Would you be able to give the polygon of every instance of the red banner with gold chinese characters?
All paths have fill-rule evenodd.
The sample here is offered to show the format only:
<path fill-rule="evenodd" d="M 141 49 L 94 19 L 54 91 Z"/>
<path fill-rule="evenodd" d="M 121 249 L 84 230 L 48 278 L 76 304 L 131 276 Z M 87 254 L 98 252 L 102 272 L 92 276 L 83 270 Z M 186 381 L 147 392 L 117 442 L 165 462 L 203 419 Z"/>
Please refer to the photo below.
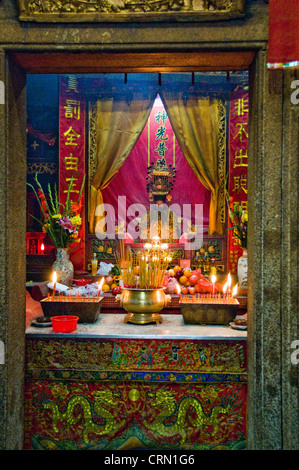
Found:
<path fill-rule="evenodd" d="M 65 203 L 67 194 L 67 190 L 72 177 L 73 179 L 73 185 L 70 193 L 71 201 L 77 203 L 85 172 L 85 102 L 82 98 L 81 94 L 79 78 L 73 75 L 63 75 L 60 77 L 59 98 L 59 199 L 61 203 Z M 75 270 L 84 270 L 85 249 L 84 236 L 84 190 L 80 214 L 82 223 L 78 230 L 77 238 L 70 246 L 70 258 L 74 265 Z"/>
<path fill-rule="evenodd" d="M 247 213 L 247 186 L 248 164 L 248 131 L 249 101 L 248 92 L 242 88 L 238 88 L 237 90 L 232 92 L 230 108 L 229 125 L 229 174 L 228 191 L 234 202 L 238 202 Z M 228 271 L 232 273 L 236 273 L 238 260 L 242 253 L 240 242 L 233 230 L 228 230 Z"/>

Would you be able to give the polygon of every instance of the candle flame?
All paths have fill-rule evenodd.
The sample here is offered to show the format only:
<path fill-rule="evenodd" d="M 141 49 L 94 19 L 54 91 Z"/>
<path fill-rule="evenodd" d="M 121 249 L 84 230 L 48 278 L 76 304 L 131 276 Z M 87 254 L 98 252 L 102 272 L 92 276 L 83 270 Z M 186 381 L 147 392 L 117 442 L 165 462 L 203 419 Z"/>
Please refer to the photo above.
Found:
<path fill-rule="evenodd" d="M 55 270 L 53 273 L 52 280 L 53 284 L 56 284 L 57 280 L 57 274 Z"/>
<path fill-rule="evenodd" d="M 231 276 L 229 272 L 228 277 L 227 283 L 228 287 L 231 287 Z"/>
<path fill-rule="evenodd" d="M 43 242 L 41 245 L 41 251 L 44 251 L 45 250 L 45 246 Z"/>
<path fill-rule="evenodd" d="M 103 276 L 101 280 L 98 284 L 98 289 L 100 292 L 104 283 L 105 279 Z"/>
<path fill-rule="evenodd" d="M 223 286 L 223 293 L 225 294 L 227 290 L 228 285 L 227 281 Z"/>
<path fill-rule="evenodd" d="M 161 243 L 161 249 L 163 250 L 167 250 L 168 248 L 168 244 L 167 243 L 163 243 L 162 245 Z"/>
<path fill-rule="evenodd" d="M 178 295 L 180 295 L 181 291 L 181 289 L 179 285 L 177 283 L 176 290 Z"/>
<path fill-rule="evenodd" d="M 216 281 L 216 277 L 213 273 L 212 278 L 212 283 L 215 283 Z"/>
<path fill-rule="evenodd" d="M 232 295 L 234 298 L 237 294 L 238 290 L 238 285 L 237 283 L 234 287 L 233 292 L 232 290 Z"/>

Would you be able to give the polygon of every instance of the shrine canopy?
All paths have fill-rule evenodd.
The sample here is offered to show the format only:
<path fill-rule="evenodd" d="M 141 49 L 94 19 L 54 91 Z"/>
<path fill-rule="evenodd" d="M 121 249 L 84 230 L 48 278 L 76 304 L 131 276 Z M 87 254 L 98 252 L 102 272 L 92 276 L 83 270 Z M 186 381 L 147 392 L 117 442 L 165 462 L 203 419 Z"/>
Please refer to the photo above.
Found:
<path fill-rule="evenodd" d="M 268 63 L 268 69 L 297 68 L 299 67 L 299 43 L 298 39 L 299 21 L 299 0 L 270 0 L 269 5 L 269 40 Z"/>
<path fill-rule="evenodd" d="M 157 95 L 147 123 L 131 153 L 121 167 L 119 171 L 106 188 L 102 190 L 103 199 L 105 203 L 109 203 L 114 207 L 116 220 L 118 219 L 118 195 L 125 195 L 127 207 L 137 202 L 144 205 L 148 211 L 151 204 L 146 184 L 147 170 L 150 164 L 164 158 L 167 165 L 172 165 L 176 170 L 176 177 L 171 194 L 171 199 L 170 204 L 178 204 L 181 208 L 181 215 L 184 204 L 190 204 L 192 209 L 197 204 L 203 204 L 203 220 L 204 232 L 208 231 L 210 199 L 210 190 L 205 187 L 200 181 L 188 163 L 181 150 L 160 97 Z M 194 224 L 194 213 L 192 210 L 192 221 Z"/>

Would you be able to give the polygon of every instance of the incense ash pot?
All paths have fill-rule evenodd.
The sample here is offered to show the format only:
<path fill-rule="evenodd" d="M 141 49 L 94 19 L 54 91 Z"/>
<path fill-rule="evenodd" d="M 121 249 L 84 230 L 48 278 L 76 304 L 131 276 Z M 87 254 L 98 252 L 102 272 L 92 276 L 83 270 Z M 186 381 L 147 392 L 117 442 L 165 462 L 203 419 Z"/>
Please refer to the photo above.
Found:
<path fill-rule="evenodd" d="M 150 289 L 124 288 L 121 294 L 116 295 L 116 300 L 122 308 L 123 308 L 129 313 L 125 316 L 124 323 L 145 324 L 154 322 L 158 324 L 162 322 L 162 318 L 159 312 L 171 301 L 171 296 L 164 293 L 164 288 Z"/>

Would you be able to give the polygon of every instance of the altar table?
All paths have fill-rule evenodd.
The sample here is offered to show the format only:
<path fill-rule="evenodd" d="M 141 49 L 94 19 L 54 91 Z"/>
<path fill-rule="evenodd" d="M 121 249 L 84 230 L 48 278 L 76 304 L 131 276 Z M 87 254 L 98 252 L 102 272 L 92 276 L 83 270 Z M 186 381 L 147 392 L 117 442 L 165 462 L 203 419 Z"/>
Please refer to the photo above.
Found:
<path fill-rule="evenodd" d="M 24 449 L 91 449 L 95 450 L 138 449 L 165 450 L 246 449 L 247 348 L 247 331 L 239 331 L 226 326 L 185 325 L 181 315 L 164 314 L 162 324 L 135 325 L 123 322 L 125 314 L 101 314 L 95 324 L 79 324 L 75 332 L 68 334 L 54 333 L 51 327 L 41 328 L 31 326 L 26 329 L 25 418 Z"/>

